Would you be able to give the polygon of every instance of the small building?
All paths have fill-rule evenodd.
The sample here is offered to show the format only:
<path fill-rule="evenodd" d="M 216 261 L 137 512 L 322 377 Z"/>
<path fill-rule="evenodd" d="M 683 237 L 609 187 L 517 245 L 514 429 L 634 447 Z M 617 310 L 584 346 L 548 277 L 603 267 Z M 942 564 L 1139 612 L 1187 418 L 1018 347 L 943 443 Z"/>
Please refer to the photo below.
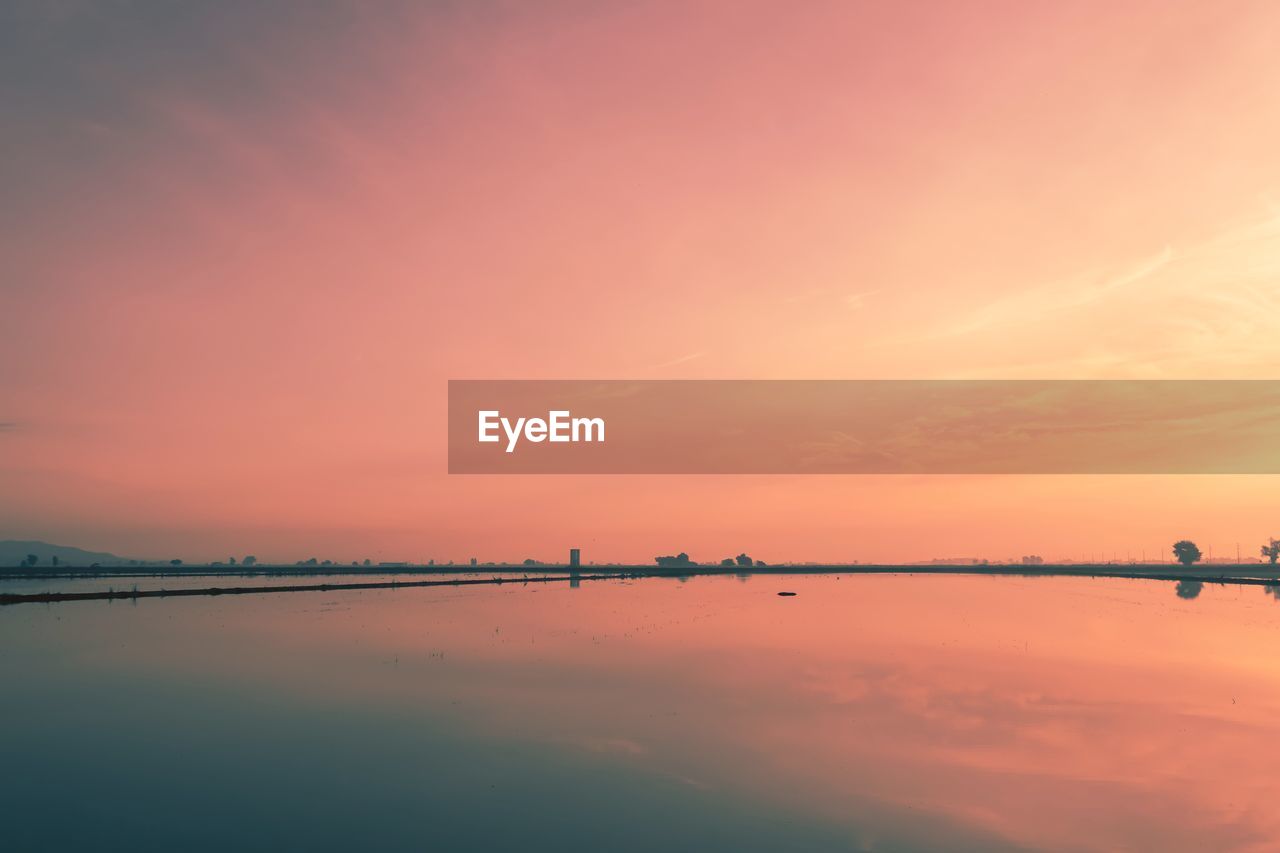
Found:
<path fill-rule="evenodd" d="M 580 548 L 571 548 L 569 552 L 569 567 L 575 569 L 580 567 Z"/>

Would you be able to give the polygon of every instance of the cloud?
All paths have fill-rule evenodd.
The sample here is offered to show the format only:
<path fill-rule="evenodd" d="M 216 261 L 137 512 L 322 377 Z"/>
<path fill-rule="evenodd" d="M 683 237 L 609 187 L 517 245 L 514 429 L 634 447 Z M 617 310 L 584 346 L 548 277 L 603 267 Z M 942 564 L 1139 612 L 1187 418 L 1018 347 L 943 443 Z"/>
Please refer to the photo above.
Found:
<path fill-rule="evenodd" d="M 823 287 L 799 292 L 792 291 L 781 300 L 783 304 L 795 304 L 816 299 L 825 295 L 829 292 L 830 288 Z"/>
<path fill-rule="evenodd" d="M 813 302 L 818 302 L 825 308 L 831 301 L 837 301 L 854 310 L 864 307 L 865 299 L 881 292 L 880 288 L 864 291 L 850 293 L 840 297 L 832 293 L 832 288 L 825 287 L 799 292 L 793 292 L 782 299 L 782 304 L 793 304 Z"/>
<path fill-rule="evenodd" d="M 866 298 L 879 293 L 881 289 L 872 290 L 848 294 L 844 298 L 845 305 L 852 310 L 860 309 L 864 306 Z"/>
<path fill-rule="evenodd" d="M 908 348 L 946 366 L 949 378 L 1269 378 L 1280 355 L 1280 212 L 1270 209 L 1228 222 L 1198 240 L 1168 246 L 1109 268 L 1096 268 L 1050 282 L 1015 287 L 970 309 L 923 321 L 921 330 L 878 340 L 877 348 Z"/>
<path fill-rule="evenodd" d="M 939 336 L 959 336 L 985 332 L 1000 327 L 1025 323 L 1073 309 L 1089 307 L 1106 300 L 1117 292 L 1150 278 L 1174 261 L 1174 252 L 1170 246 L 1165 246 L 1158 254 L 1139 262 L 1129 269 L 1106 275 L 1099 280 L 1091 276 L 1079 276 L 1068 282 L 1031 288 L 997 299 L 960 318 Z"/>
<path fill-rule="evenodd" d="M 651 365 L 650 369 L 662 369 L 672 367 L 695 360 L 704 356 L 705 352 L 698 352 L 690 353 L 662 363 Z"/>

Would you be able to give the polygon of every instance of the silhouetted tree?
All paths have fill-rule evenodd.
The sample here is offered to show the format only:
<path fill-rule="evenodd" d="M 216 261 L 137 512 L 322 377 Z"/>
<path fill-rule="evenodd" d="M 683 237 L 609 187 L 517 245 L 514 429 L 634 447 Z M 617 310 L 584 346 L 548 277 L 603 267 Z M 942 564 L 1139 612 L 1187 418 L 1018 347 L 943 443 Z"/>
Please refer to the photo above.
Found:
<path fill-rule="evenodd" d="M 1280 539 L 1270 538 L 1268 544 L 1261 547 L 1261 556 L 1267 558 L 1270 564 L 1275 565 L 1280 557 Z"/>
<path fill-rule="evenodd" d="M 734 567 L 735 563 L 733 558 L 726 558 L 721 561 L 720 565 L 726 567 Z"/>
<path fill-rule="evenodd" d="M 1184 599 L 1193 599 L 1199 596 L 1203 588 L 1203 583 L 1199 581 L 1187 580 L 1177 582 L 1176 591 L 1177 596 Z"/>
<path fill-rule="evenodd" d="M 245 566 L 251 566 L 255 565 L 258 561 L 256 557 L 257 556 L 250 555 L 243 557 L 242 564 Z"/>
<path fill-rule="evenodd" d="M 170 565 L 176 567 L 182 565 L 182 559 L 174 559 L 170 560 Z"/>
<path fill-rule="evenodd" d="M 51 557 L 51 563 L 53 567 L 57 567 L 59 564 L 59 559 L 56 555 Z"/>
<path fill-rule="evenodd" d="M 682 552 L 675 556 L 661 556 L 655 557 L 655 561 L 659 567 L 682 567 L 696 565 L 690 559 L 687 553 Z"/>
<path fill-rule="evenodd" d="M 1173 545 L 1173 552 L 1178 562 L 1188 567 L 1201 559 L 1202 555 L 1201 551 L 1194 543 L 1189 540 L 1180 540 Z"/>
<path fill-rule="evenodd" d="M 231 566 L 235 566 L 237 565 L 237 561 L 235 557 L 230 557 L 229 560 L 229 565 Z"/>
<path fill-rule="evenodd" d="M 31 566 L 35 566 L 39 559 L 37 555 L 33 554 L 28 554 L 25 561 L 26 565 Z"/>
<path fill-rule="evenodd" d="M 753 566 L 754 562 L 749 556 L 744 553 L 740 553 L 735 559 L 738 566 L 747 567 Z"/>
<path fill-rule="evenodd" d="M 366 558 L 363 562 L 364 566 L 368 567 L 372 565 L 372 561 L 370 559 Z"/>

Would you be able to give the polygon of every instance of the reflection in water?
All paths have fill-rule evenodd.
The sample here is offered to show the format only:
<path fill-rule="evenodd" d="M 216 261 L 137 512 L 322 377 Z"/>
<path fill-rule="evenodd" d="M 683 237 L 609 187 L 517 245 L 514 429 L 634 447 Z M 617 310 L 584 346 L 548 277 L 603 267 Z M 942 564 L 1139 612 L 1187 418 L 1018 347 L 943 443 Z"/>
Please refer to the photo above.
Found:
<path fill-rule="evenodd" d="M 152 574 L 22 578 L 0 574 L 0 593 L 33 594 L 48 592 L 95 592 L 163 589 L 172 590 L 243 586 L 283 586 L 334 583 L 383 583 L 469 579 L 485 576 L 472 572 L 433 572 L 428 574 L 403 572 L 393 574 L 369 572 L 343 574 L 331 572 L 276 574 L 259 574 L 245 573 L 234 575 L 192 572 L 180 575 L 160 575 Z"/>
<path fill-rule="evenodd" d="M 1163 582 L 1070 578 L 850 576 L 785 578 L 796 598 L 777 598 L 777 580 L 761 574 L 744 583 L 732 576 L 555 586 L 428 589 L 0 608 L 0 725 L 0 763 L 23 771 L 0 776 L 0 802 L 22 819 L 6 827 L 13 849 L 99 848 L 192 849 L 753 850 L 1116 848 L 1174 850 L 1265 849 L 1280 837 L 1279 782 L 1267 750 L 1280 728 L 1280 612 L 1241 588 L 1209 586 L 1193 608 L 1170 607 Z"/>
<path fill-rule="evenodd" d="M 1200 594 L 1204 585 L 1202 581 L 1188 580 L 1179 580 L 1176 586 L 1176 593 L 1179 598 L 1188 599 L 1196 599 Z"/>
<path fill-rule="evenodd" d="M 1280 600 L 1280 584 L 1265 584 L 1263 588 L 1264 592 Z"/>

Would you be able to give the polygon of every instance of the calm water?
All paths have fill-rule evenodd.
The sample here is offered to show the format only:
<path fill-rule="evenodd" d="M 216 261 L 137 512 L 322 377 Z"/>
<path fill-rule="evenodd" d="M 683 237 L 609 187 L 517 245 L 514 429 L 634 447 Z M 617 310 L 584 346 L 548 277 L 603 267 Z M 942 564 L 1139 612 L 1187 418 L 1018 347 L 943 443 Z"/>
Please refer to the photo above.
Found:
<path fill-rule="evenodd" d="M 980 850 L 1025 849 L 1262 850 L 1280 848 L 1280 601 L 1257 587 L 1204 587 L 1196 598 L 1178 597 L 1173 584 L 1148 581 L 849 575 L 837 577 L 727 578 L 406 590 L 30 605 L 0 608 L 0 799 L 8 849 L 279 850 Z"/>
<path fill-rule="evenodd" d="M 52 592 L 91 592 L 166 589 L 172 590 L 219 587 L 317 585 L 321 584 L 410 582 L 493 577 L 496 573 L 471 572 L 435 573 L 430 574 L 361 572 L 352 574 L 330 573 L 271 575 L 232 574 L 132 575 L 119 574 L 111 576 L 60 578 L 17 578 L 0 575 L 0 593 L 25 594 Z M 514 577 L 503 572 L 503 577 Z"/>

